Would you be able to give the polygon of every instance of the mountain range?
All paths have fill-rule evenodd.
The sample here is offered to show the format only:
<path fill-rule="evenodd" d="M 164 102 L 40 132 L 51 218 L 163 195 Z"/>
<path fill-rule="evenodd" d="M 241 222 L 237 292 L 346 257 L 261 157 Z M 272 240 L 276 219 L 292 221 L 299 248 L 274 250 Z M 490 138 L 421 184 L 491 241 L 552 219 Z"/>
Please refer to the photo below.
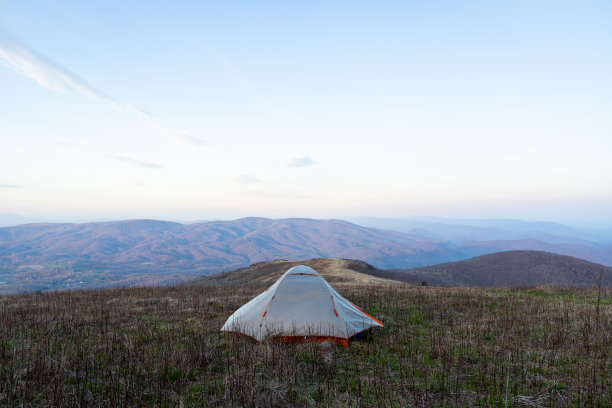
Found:
<path fill-rule="evenodd" d="M 195 276 L 217 273 L 276 259 L 340 258 L 361 260 L 381 269 L 405 269 L 456 261 L 496 252 L 512 250 L 537 250 L 573 256 L 601 264 L 612 265 L 612 247 L 604 241 L 594 242 L 581 237 L 565 236 L 569 231 L 560 227 L 558 236 L 549 231 L 510 231 L 508 236 L 518 239 L 503 239 L 503 229 L 477 226 L 467 226 L 466 234 L 460 235 L 457 226 L 448 226 L 456 233 L 451 237 L 438 224 L 431 232 L 423 226 L 409 233 L 400 231 L 405 225 L 399 222 L 387 226 L 396 230 L 371 228 L 340 220 L 243 218 L 231 221 L 214 221 L 188 224 L 151 220 L 135 220 L 76 224 L 68 223 L 39 223 L 0 228 L 0 293 L 41 289 L 73 287 L 99 287 L 120 285 L 173 283 Z M 494 235 L 484 236 L 475 233 L 485 234 L 482 229 Z"/>

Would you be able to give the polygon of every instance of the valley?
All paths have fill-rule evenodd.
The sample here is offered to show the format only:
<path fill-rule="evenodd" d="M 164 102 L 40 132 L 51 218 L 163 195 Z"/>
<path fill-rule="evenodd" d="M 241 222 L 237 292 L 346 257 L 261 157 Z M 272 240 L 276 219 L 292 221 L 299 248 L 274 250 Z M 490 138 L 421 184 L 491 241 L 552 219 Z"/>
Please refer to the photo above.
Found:
<path fill-rule="evenodd" d="M 414 269 L 463 260 L 503 251 L 535 250 L 577 257 L 610 266 L 612 259 L 612 249 L 604 243 L 577 242 L 561 235 L 552 237 L 550 227 L 542 233 L 529 228 L 544 228 L 528 224 L 520 237 L 515 231 L 495 230 L 495 238 L 505 235 L 512 239 L 489 241 L 478 241 L 470 238 L 492 238 L 491 234 L 474 236 L 474 227 L 460 227 L 466 235 L 459 235 L 458 227 L 451 225 L 452 234 L 443 236 L 439 224 L 436 229 L 437 239 L 427 238 L 422 229 L 412 233 L 370 228 L 340 220 L 246 218 L 230 221 L 214 221 L 189 224 L 151 220 L 134 220 L 78 224 L 52 223 L 28 224 L 0 228 L 0 294 L 56 289 L 91 288 L 172 284 L 279 259 L 303 260 L 325 258 L 360 260 L 380 270 L 411 270 L 402 273 L 398 280 L 414 283 L 473 285 L 515 284 L 512 280 L 502 281 L 473 279 L 448 281 L 438 269 Z M 551 276 L 548 281 L 523 279 L 520 284 L 556 283 L 582 286 L 590 284 L 579 276 L 567 284 L 566 278 Z M 543 240 L 546 231 L 549 242 L 528 237 L 537 236 Z"/>

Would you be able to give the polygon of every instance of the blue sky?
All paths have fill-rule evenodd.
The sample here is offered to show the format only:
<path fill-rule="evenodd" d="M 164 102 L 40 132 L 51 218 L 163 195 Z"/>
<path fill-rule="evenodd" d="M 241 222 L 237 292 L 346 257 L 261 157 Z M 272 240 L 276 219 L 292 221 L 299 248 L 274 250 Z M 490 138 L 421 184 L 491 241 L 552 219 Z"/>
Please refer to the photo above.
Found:
<path fill-rule="evenodd" d="M 45 214 L 64 217 L 202 219 L 211 218 L 362 215 L 379 216 L 432 215 L 448 217 L 545 219 L 565 222 L 612 221 L 612 114 L 612 5 L 608 2 L 513 1 L 421 2 L 113 2 L 0 0 L 0 213 Z"/>

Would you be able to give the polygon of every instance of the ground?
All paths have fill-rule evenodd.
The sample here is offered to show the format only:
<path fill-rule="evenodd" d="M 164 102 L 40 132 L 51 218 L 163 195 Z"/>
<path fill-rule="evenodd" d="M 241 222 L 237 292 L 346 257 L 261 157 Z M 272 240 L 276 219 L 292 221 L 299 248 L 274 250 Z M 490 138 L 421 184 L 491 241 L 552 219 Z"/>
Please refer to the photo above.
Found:
<path fill-rule="evenodd" d="M 517 406 L 612 406 L 612 289 L 604 290 L 599 298 L 595 290 L 441 288 L 394 285 L 335 284 L 340 293 L 385 323 L 385 328 L 372 329 L 364 338 L 352 341 L 349 348 L 313 343 L 258 343 L 239 335 L 218 332 L 221 326 L 233 311 L 261 291 L 261 287 L 174 287 L 114 289 L 46 293 L 0 298 L 0 406 L 178 406 L 281 406 Z"/>

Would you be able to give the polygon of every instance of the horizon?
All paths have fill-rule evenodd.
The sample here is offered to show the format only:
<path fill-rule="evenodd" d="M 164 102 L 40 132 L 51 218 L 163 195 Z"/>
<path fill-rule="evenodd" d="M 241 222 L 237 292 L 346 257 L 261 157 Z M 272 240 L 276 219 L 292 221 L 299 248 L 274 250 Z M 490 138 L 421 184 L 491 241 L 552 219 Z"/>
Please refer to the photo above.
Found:
<path fill-rule="evenodd" d="M 461 226 L 478 226 L 482 227 L 488 223 L 513 222 L 529 224 L 544 224 L 555 225 L 572 228 L 578 231 L 604 232 L 612 227 L 612 223 L 599 222 L 593 223 L 586 222 L 580 223 L 562 222 L 553 220 L 539 219 L 499 218 L 463 218 L 443 217 L 428 215 L 409 215 L 401 217 L 391 217 L 360 215 L 338 215 L 326 217 L 292 216 L 281 217 L 252 215 L 223 218 L 195 218 L 191 219 L 178 217 L 173 218 L 151 217 L 108 217 L 80 216 L 32 214 L 26 215 L 18 214 L 0 213 L 0 228 L 31 224 L 58 223 L 79 224 L 136 221 L 148 221 L 171 222 L 187 225 L 199 223 L 218 222 L 229 222 L 252 218 L 257 218 L 273 220 L 298 219 L 325 221 L 334 220 L 347 222 L 358 225 L 372 221 L 420 222 Z M 375 227 L 379 229 L 389 229 L 387 228 Z"/>
<path fill-rule="evenodd" d="M 280 2 L 220 4 L 199 2 L 138 4 L 55 1 L 29 3 L 0 0 L 0 113 L 0 213 L 33 218 L 88 220 L 154 219 L 169 220 L 235 219 L 247 216 L 324 218 L 365 216 L 399 218 L 411 215 L 459 219 L 509 219 L 552 222 L 591 228 L 612 228 L 612 168 L 609 164 L 612 91 L 611 4 L 591 1 L 574 4 L 518 2 L 431 3 L 385 2 L 375 6 L 350 2 L 294 4 Z"/>

